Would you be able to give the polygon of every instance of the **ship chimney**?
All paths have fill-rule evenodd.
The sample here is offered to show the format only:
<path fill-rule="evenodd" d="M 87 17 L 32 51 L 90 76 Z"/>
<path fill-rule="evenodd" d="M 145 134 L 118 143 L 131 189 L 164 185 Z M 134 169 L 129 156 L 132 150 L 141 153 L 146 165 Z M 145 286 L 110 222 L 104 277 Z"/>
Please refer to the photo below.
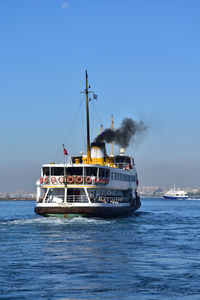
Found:
<path fill-rule="evenodd" d="M 121 147 L 120 151 L 120 155 L 123 156 L 125 153 L 125 148 Z"/>
<path fill-rule="evenodd" d="M 104 142 L 94 142 L 92 143 L 91 144 L 91 155 L 92 163 L 97 164 L 104 164 L 105 159 L 106 155 L 106 151 L 105 144 Z"/>

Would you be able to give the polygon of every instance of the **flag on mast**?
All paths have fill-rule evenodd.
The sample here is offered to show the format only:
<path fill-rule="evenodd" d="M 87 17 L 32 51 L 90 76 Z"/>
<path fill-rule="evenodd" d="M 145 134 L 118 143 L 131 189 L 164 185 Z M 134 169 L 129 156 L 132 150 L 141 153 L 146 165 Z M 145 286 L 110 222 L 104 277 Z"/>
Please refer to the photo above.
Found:
<path fill-rule="evenodd" d="M 93 99 L 97 100 L 98 95 L 97 94 L 93 94 Z"/>
<path fill-rule="evenodd" d="M 64 143 L 63 145 L 63 149 L 64 155 L 67 155 L 68 157 L 68 153 L 65 147 L 64 148 Z"/>

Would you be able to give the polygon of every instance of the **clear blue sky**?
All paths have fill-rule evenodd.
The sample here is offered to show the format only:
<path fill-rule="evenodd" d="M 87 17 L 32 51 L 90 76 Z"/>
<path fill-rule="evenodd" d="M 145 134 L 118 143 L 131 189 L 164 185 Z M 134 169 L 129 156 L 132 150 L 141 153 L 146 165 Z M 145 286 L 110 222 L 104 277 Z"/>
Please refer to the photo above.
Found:
<path fill-rule="evenodd" d="M 91 103 L 92 138 L 99 133 L 101 121 L 104 127 L 110 127 L 110 117 L 113 113 L 115 127 L 119 126 L 124 117 L 145 121 L 149 129 L 139 144 L 130 146 L 127 152 L 135 156 L 136 164 L 141 185 L 152 185 L 167 186 L 174 185 L 200 187 L 200 140 L 199 136 L 200 126 L 200 87 L 199 83 L 200 75 L 200 1 L 196 0 L 114 0 L 71 0 L 67 1 L 57 0 L 0 0 L 0 97 L 1 101 L 0 118 L 0 145 L 0 190 L 35 189 L 35 181 L 40 175 L 40 165 L 43 163 L 62 160 L 62 145 L 64 141 L 69 154 L 73 155 L 84 149 L 84 134 L 82 127 L 85 106 L 80 104 L 83 99 L 79 92 L 84 89 L 84 71 L 88 69 L 90 85 L 98 95 L 98 101 Z"/>

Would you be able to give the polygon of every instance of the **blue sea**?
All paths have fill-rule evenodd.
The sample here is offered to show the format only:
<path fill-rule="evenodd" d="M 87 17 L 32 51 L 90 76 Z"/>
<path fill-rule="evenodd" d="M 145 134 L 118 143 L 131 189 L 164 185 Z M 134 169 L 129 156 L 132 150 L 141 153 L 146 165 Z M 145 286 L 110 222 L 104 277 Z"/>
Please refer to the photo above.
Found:
<path fill-rule="evenodd" d="M 200 200 L 176 200 L 152 199 L 142 199 L 142 205 L 139 211 L 127 218 L 115 219 L 88 219 L 80 217 L 72 219 L 61 219 L 40 217 L 33 212 L 35 203 L 31 201 L 0 201 L 0 299 L 7 299 L 112 299 L 200 299 Z"/>

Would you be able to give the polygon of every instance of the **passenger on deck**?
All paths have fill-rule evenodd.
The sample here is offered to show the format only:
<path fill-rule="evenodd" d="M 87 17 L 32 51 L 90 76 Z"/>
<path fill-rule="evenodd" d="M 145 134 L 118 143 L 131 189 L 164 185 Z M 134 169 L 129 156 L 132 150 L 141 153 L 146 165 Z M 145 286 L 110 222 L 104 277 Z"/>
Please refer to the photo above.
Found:
<path fill-rule="evenodd" d="M 94 177 L 93 173 L 91 177 L 92 183 L 93 185 L 94 183 L 95 175 Z"/>

